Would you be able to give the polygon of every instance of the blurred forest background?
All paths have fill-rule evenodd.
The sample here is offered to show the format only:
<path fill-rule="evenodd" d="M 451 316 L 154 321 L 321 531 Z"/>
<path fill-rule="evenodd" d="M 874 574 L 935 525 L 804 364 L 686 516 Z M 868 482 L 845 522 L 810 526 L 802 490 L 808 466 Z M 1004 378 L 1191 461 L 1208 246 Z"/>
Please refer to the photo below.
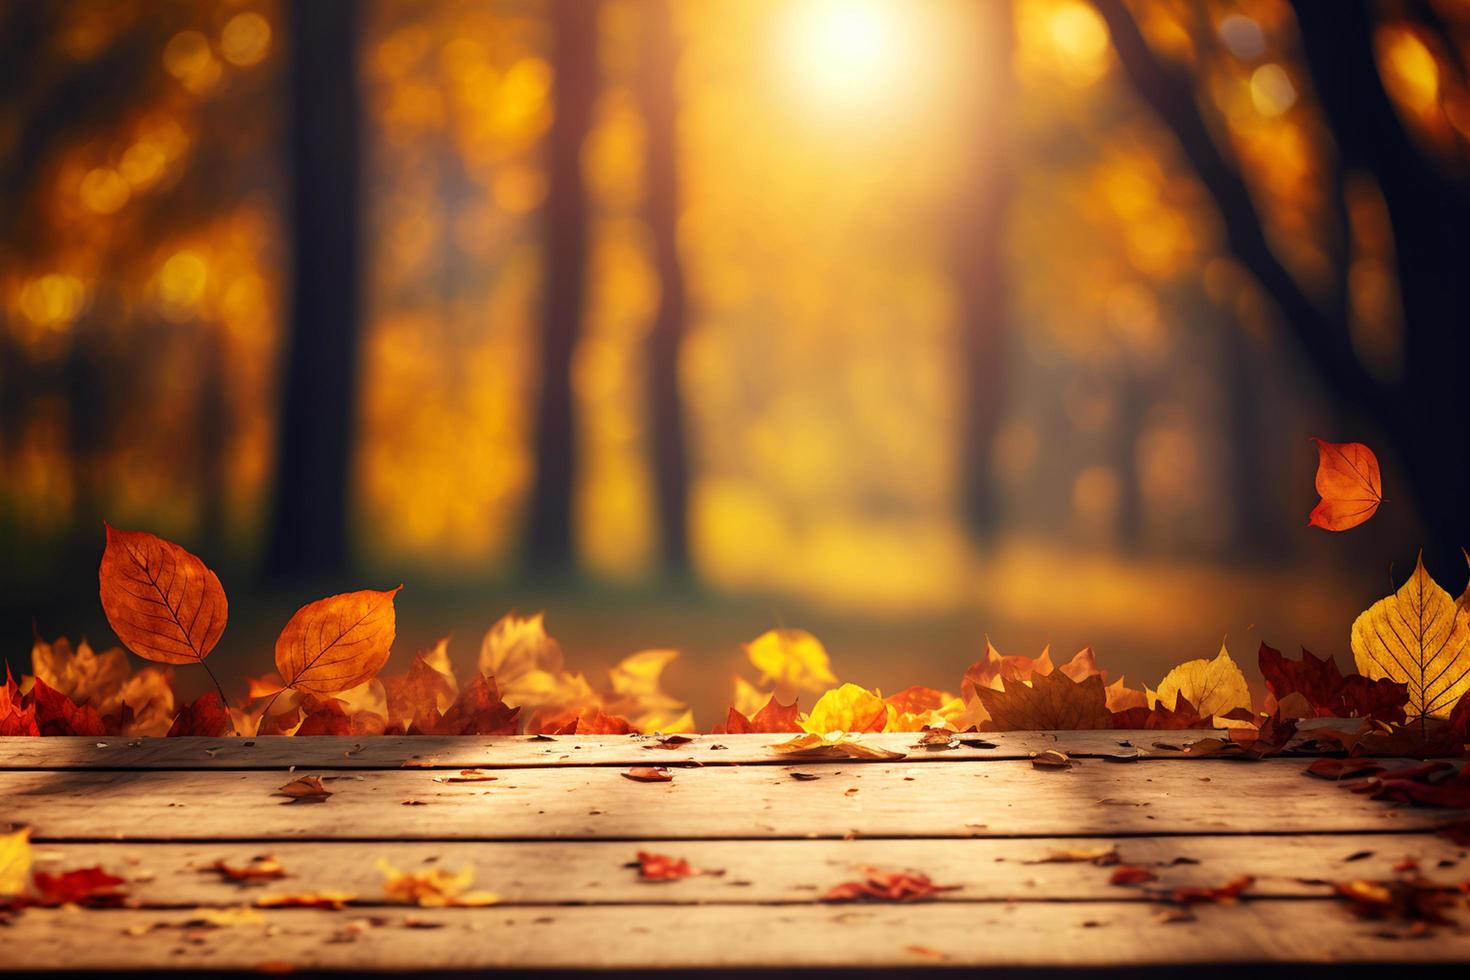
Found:
<path fill-rule="evenodd" d="M 453 630 L 466 663 L 481 633 L 507 608 L 542 609 L 575 665 L 589 669 L 646 646 L 687 650 L 668 679 L 709 720 L 743 641 L 774 625 L 806 626 L 826 640 L 840 674 L 891 690 L 916 682 L 953 687 L 988 635 L 1007 654 L 1095 645 L 1105 666 L 1137 675 L 1230 645 L 1249 664 L 1259 640 L 1344 655 L 1351 618 L 1407 571 L 1420 544 L 1452 592 L 1462 583 L 1470 475 L 1459 441 L 1437 443 L 1436 428 L 1456 425 L 1470 333 L 1465 327 L 1470 5 L 1446 2 L 966 0 L 2 0 L 0 15 L 0 619 L 5 657 L 23 670 L 32 628 L 112 645 L 95 596 L 102 519 L 176 539 L 218 568 L 231 597 L 231 628 L 213 661 L 263 671 L 272 635 L 298 603 L 341 588 L 409 585 L 399 598 L 399 656 Z M 1342 536 L 1309 530 L 1315 436 L 1375 446 L 1391 503 L 1366 527 Z"/>

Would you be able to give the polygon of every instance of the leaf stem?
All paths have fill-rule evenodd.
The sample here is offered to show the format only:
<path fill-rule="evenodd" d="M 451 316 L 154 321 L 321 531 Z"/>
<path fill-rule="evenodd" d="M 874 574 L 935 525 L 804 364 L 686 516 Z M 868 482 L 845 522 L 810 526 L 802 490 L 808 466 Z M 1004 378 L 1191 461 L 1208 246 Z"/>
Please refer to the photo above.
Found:
<path fill-rule="evenodd" d="M 260 727 L 269 715 L 270 709 L 278 698 L 288 688 L 282 687 L 273 694 L 260 714 L 257 723 L 257 734 L 258 736 Z"/>
<path fill-rule="evenodd" d="M 229 715 L 229 700 L 219 680 L 207 663 L 202 658 L 199 662 L 214 684 L 221 698 L 222 707 L 231 719 L 231 728 L 232 734 L 238 736 L 239 732 L 234 724 L 233 717 Z"/>

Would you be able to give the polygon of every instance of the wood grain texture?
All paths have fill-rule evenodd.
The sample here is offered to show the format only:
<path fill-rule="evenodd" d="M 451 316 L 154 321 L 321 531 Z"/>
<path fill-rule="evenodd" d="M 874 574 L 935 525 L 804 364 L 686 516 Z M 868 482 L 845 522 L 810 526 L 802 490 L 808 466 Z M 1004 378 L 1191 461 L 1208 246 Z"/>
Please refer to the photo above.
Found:
<path fill-rule="evenodd" d="M 1388 836 L 1348 835 L 1143 838 L 1071 838 L 943 840 L 539 842 L 207 843 L 179 844 L 52 844 L 37 846 L 37 867 L 52 872 L 98 865 L 128 881 L 129 905 L 159 908 L 238 905 L 268 894 L 325 890 L 353 892 L 363 904 L 381 904 L 384 876 L 375 863 L 381 858 L 401 869 L 475 867 L 476 886 L 496 892 L 504 905 L 808 903 L 869 867 L 927 874 L 937 882 L 961 887 L 936 896 L 942 902 L 1047 901 L 1149 901 L 1148 890 L 1110 885 L 1111 868 L 1090 863 L 1049 861 L 1057 852 L 1115 846 L 1122 861 L 1151 869 L 1159 878 L 1150 888 L 1209 887 L 1248 873 L 1257 879 L 1252 895 L 1276 897 L 1330 897 L 1329 881 L 1392 878 L 1394 865 L 1410 857 L 1433 879 L 1457 881 L 1470 876 L 1466 850 L 1437 835 L 1408 834 Z M 686 859 L 695 868 L 721 872 L 669 882 L 642 882 L 630 864 L 640 849 Z M 209 869 L 219 860 L 237 866 L 268 852 L 288 873 L 281 879 L 240 885 Z"/>
<path fill-rule="evenodd" d="M 677 764 L 725 765 L 788 764 L 795 760 L 770 748 L 790 735 L 696 735 L 691 742 L 663 748 L 653 736 L 585 736 L 546 738 L 527 736 L 408 737 L 268 736 L 249 738 L 0 737 L 0 769 L 285 769 L 291 766 L 339 769 L 386 769 L 410 764 L 451 769 L 465 767 L 507 768 L 559 766 Z M 938 751 L 915 747 L 919 736 L 910 732 L 861 735 L 862 743 L 906 753 L 906 762 L 941 762 L 984 759 L 1024 759 L 1047 749 L 1059 749 L 1079 758 L 1117 756 L 1140 750 L 1156 758 L 1177 758 L 1179 752 L 1155 747 L 1158 742 L 1177 746 L 1211 732 L 1085 731 L 987 733 L 977 736 L 996 748 L 962 747 Z"/>
<path fill-rule="evenodd" d="M 322 804 L 287 803 L 273 793 L 285 781 L 281 773 L 266 771 L 31 771 L 0 773 L 0 821 L 31 824 L 38 839 L 154 840 L 263 839 L 551 839 L 756 838 L 1091 836 L 1380 832 L 1430 829 L 1465 814 L 1456 811 L 1390 807 L 1305 775 L 1304 760 L 1278 759 L 1254 764 L 1194 759 L 1122 766 L 1094 760 L 1065 771 L 1040 771 L 1024 761 L 853 764 L 816 761 L 804 764 L 676 769 L 672 782 L 634 782 L 612 767 L 555 767 L 504 771 L 492 782 L 442 783 L 443 772 L 398 769 L 324 774 L 333 795 Z M 794 770 L 819 777 L 806 782 L 791 777 Z"/>
<path fill-rule="evenodd" d="M 1449 962 L 1470 960 L 1470 934 L 1447 929 L 1413 943 L 1381 937 L 1375 924 L 1355 921 L 1336 902 L 1322 901 L 1261 901 L 1198 909 L 1196 921 L 1159 924 L 1153 907 L 1135 902 L 1024 903 L 983 905 L 946 903 L 870 906 L 690 906 L 672 914 L 663 906 L 404 910 L 348 939 L 343 932 L 359 913 L 304 910 L 264 912 L 259 923 L 214 929 L 189 927 L 198 913 L 125 910 L 29 910 L 0 933 L 0 961 L 9 970 L 71 969 L 349 969 L 383 971 L 510 968 L 685 968 L 974 966 L 990 968 L 1237 964 L 1324 964 Z M 406 928 L 405 915 L 440 928 Z"/>

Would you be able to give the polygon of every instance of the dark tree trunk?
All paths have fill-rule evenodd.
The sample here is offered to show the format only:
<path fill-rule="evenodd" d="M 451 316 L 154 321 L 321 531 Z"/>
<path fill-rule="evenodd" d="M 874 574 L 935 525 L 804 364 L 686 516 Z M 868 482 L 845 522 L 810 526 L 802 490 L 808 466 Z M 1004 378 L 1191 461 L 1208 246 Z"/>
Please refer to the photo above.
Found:
<path fill-rule="evenodd" d="M 540 574 L 562 574 L 574 569 L 572 528 L 577 452 L 571 370 L 585 304 L 588 208 L 581 168 L 581 150 L 590 126 L 599 82 L 596 39 L 597 3 L 586 0 L 554 0 L 549 9 L 554 38 L 555 115 L 547 141 L 548 196 L 544 211 L 545 256 L 541 385 L 536 416 L 536 474 L 530 506 L 527 563 Z"/>
<path fill-rule="evenodd" d="M 1406 326 L 1403 378 L 1393 383 L 1381 382 L 1362 366 L 1352 348 L 1350 326 L 1341 308 L 1325 310 L 1310 299 L 1271 251 L 1245 179 L 1215 144 L 1196 104 L 1194 78 L 1154 55 L 1122 0 L 1093 0 L 1107 22 L 1126 75 L 1138 94 L 1175 136 L 1183 152 L 1220 211 L 1231 250 L 1277 304 L 1285 327 L 1340 405 L 1351 408 L 1389 437 L 1433 539 L 1425 543 L 1425 563 L 1448 580 L 1464 571 L 1458 548 L 1470 542 L 1470 458 L 1435 437 L 1458 418 L 1458 392 L 1470 354 L 1470 333 L 1464 329 L 1462 280 L 1470 248 L 1463 235 L 1470 215 L 1465 186 L 1425 159 L 1395 112 L 1378 76 L 1368 4 L 1357 1 L 1331 4 L 1309 0 L 1294 3 L 1308 69 L 1344 166 L 1367 168 L 1377 180 L 1390 212 Z M 1391 498 L 1396 494 L 1391 471 L 1384 492 Z"/>
<path fill-rule="evenodd" d="M 1282 556 L 1287 540 L 1271 493 L 1266 440 L 1272 437 L 1264 397 L 1265 358 L 1242 324 L 1235 322 L 1232 315 L 1222 313 L 1215 324 L 1219 343 L 1227 464 L 1223 475 L 1230 520 L 1229 554 L 1240 559 L 1267 559 Z"/>
<path fill-rule="evenodd" d="M 198 465 L 200 507 L 199 542 L 205 554 L 219 554 L 224 542 L 225 523 L 226 459 L 232 427 L 227 396 L 225 327 L 221 324 L 204 324 L 201 334 L 198 434 L 199 442 Z"/>
<path fill-rule="evenodd" d="M 664 572 L 671 576 L 682 576 L 689 571 L 688 528 L 688 470 L 682 401 L 679 382 L 679 357 L 687 313 L 685 283 L 677 245 L 677 226 L 679 202 L 676 96 L 674 86 L 678 53 L 667 0 L 655 0 L 649 5 L 641 91 L 647 134 L 647 190 L 646 212 L 654 247 L 654 258 L 660 285 L 659 303 L 648 341 L 652 453 L 657 493 L 657 513 Z"/>
<path fill-rule="evenodd" d="M 343 570 L 348 560 L 348 495 L 359 339 L 359 228 L 360 126 L 357 82 L 358 4 L 351 0 L 315 0 L 287 5 L 290 49 L 286 68 L 291 118 L 288 138 L 294 254 L 290 330 L 286 341 L 275 508 L 266 568 L 271 576 L 294 578 L 331 576 Z"/>
<path fill-rule="evenodd" d="M 1014 95 L 1011 62 L 1013 42 L 1012 4 L 1007 0 L 996 0 L 976 6 L 980 16 L 976 84 L 968 127 L 973 173 L 958 208 L 953 265 L 960 295 L 962 396 L 961 479 L 962 511 L 973 536 L 983 544 L 992 540 L 999 524 L 999 489 L 993 468 L 994 442 L 1003 419 L 1007 378 L 1007 301 L 1005 289 L 1004 246 L 1005 217 L 1011 189 L 1009 105 Z"/>
<path fill-rule="evenodd" d="M 1119 548 L 1130 553 L 1141 551 L 1144 543 L 1144 505 L 1139 459 L 1139 449 L 1150 406 L 1145 382 L 1132 367 L 1125 367 L 1117 383 L 1117 421 L 1114 427 L 1113 464 L 1118 478 L 1117 523 L 1117 539 Z"/>

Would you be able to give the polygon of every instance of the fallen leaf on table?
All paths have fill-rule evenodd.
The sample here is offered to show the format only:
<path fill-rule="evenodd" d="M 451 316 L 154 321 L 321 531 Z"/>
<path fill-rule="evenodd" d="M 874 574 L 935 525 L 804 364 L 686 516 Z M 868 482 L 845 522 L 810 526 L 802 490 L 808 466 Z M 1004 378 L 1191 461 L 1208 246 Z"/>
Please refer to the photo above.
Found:
<path fill-rule="evenodd" d="M 204 870 L 216 872 L 228 880 L 242 882 L 277 879 L 286 877 L 286 872 L 282 864 L 272 854 L 254 856 L 243 864 L 233 864 L 221 858 Z"/>
<path fill-rule="evenodd" d="M 619 774 L 625 778 L 636 781 L 645 782 L 670 782 L 674 779 L 671 771 L 664 767 L 633 767 Z"/>
<path fill-rule="evenodd" d="M 845 733 L 833 731 L 824 735 L 809 732 L 782 743 L 771 745 L 771 750 L 779 754 L 828 758 L 853 758 L 877 760 L 893 760 L 905 758 L 905 753 L 892 751 L 865 744 L 857 740 L 845 737 Z"/>
<path fill-rule="evenodd" d="M 1387 881 L 1356 880 L 1332 884 L 1334 895 L 1349 903 L 1349 910 L 1359 918 L 1409 924 L 1409 935 L 1423 934 L 1432 925 L 1452 926 L 1457 923 L 1445 913 L 1462 902 L 1462 888 L 1436 884 L 1417 877 Z"/>
<path fill-rule="evenodd" d="M 1375 603 L 1352 624 L 1351 646 L 1359 673 L 1370 678 L 1385 678 L 1408 686 L 1408 717 L 1447 717 L 1461 697 L 1470 691 L 1470 614 L 1465 596 L 1458 601 L 1435 582 L 1424 568 L 1421 555 L 1411 576 L 1397 592 Z"/>
<path fill-rule="evenodd" d="M 38 899 L 37 904 L 46 905 L 77 904 L 97 906 L 119 904 L 126 895 L 125 879 L 107 873 L 99 866 L 54 874 L 39 870 L 34 873 L 34 881 Z"/>
<path fill-rule="evenodd" d="M 1045 857 L 1023 863 L 1032 864 L 1063 863 L 1090 863 L 1100 866 L 1110 866 L 1119 864 L 1121 858 L 1114 845 L 1100 845 L 1086 848 L 1051 849 Z"/>
<path fill-rule="evenodd" d="M 1351 759 L 1320 758 L 1313 761 L 1305 771 L 1309 774 L 1320 778 L 1334 780 L 1348 779 L 1379 774 L 1386 771 L 1386 767 L 1371 760 Z"/>
<path fill-rule="evenodd" d="M 496 894 L 486 891 L 469 891 L 475 876 L 474 866 L 466 866 L 454 874 L 442 868 L 434 867 L 417 871 L 401 871 L 385 860 L 380 859 L 376 864 L 385 876 L 384 890 L 386 897 L 393 901 L 429 908 L 450 907 L 479 907 L 497 904 L 499 899 Z"/>
<path fill-rule="evenodd" d="M 170 664 L 202 663 L 217 643 L 227 623 L 228 603 L 218 577 L 198 558 L 177 545 L 145 532 L 119 530 L 105 524 L 106 544 L 99 568 L 99 591 L 104 613 L 117 636 L 130 651 L 145 659 Z"/>
<path fill-rule="evenodd" d="M 864 877 L 859 880 L 842 883 L 829 890 L 821 900 L 825 902 L 880 901 L 903 902 L 930 899 L 937 893 L 960 889 L 960 885 L 936 885 L 927 875 L 902 872 L 884 872 L 869 868 L 863 870 Z"/>
<path fill-rule="evenodd" d="M 31 829 L 24 827 L 10 833 L 0 835 L 0 904 L 25 893 L 29 884 L 33 853 L 30 839 Z"/>
<path fill-rule="evenodd" d="M 799 781 L 813 781 L 821 778 L 819 775 L 805 772 L 791 772 L 789 774 L 792 779 Z"/>
<path fill-rule="evenodd" d="M 1157 701 L 1171 710 L 1175 708 L 1179 698 L 1185 698 L 1202 718 L 1222 716 L 1238 708 L 1251 709 L 1252 701 L 1248 685 L 1241 670 L 1223 644 L 1214 660 L 1199 659 L 1188 661 L 1173 668 L 1160 683 L 1157 692 Z"/>
<path fill-rule="evenodd" d="M 1209 887 L 1191 886 L 1175 888 L 1164 895 L 1167 900 L 1179 905 L 1188 906 L 1199 904 L 1232 904 L 1237 901 L 1239 896 L 1254 884 L 1254 877 L 1250 875 L 1241 875 L 1220 886 Z"/>
<path fill-rule="evenodd" d="M 1033 767 L 1039 769 L 1061 770 L 1071 768 L 1075 763 L 1066 753 L 1059 750 L 1049 749 L 1032 756 L 1030 760 Z"/>
<path fill-rule="evenodd" d="M 956 733 L 948 729 L 926 728 L 918 741 L 914 744 L 913 748 L 920 748 L 930 751 L 940 751 L 958 749 L 962 744 Z"/>
<path fill-rule="evenodd" d="M 287 797 L 291 803 L 299 802 L 316 803 L 324 802 L 333 792 L 325 788 L 320 776 L 304 776 L 297 778 L 278 788 L 275 794 Z"/>
<path fill-rule="evenodd" d="M 687 877 L 704 875 L 719 876 L 725 874 L 723 869 L 700 869 L 691 867 L 686 859 L 650 852 L 638 851 L 637 860 L 626 866 L 638 868 L 640 881 L 670 881 Z"/>
<path fill-rule="evenodd" d="M 1321 499 L 1309 515 L 1308 526 L 1315 526 L 1331 531 L 1343 531 L 1359 525 L 1371 518 L 1383 501 L 1379 463 L 1371 449 L 1360 443 L 1331 443 L 1313 437 L 1318 450 L 1319 460 L 1315 480 L 1315 487 Z"/>
<path fill-rule="evenodd" d="M 477 769 L 463 769 L 456 775 L 434 777 L 434 781 L 449 783 L 463 783 L 493 781 L 498 780 L 498 776 L 492 775 Z"/>
<path fill-rule="evenodd" d="M 320 890 L 307 892 L 277 894 L 260 896 L 253 904 L 258 908 L 310 908 L 335 910 L 344 908 L 347 904 L 356 900 L 358 896 L 354 893 L 337 890 Z"/>
<path fill-rule="evenodd" d="M 1120 865 L 1114 869 L 1109 879 L 1110 885 L 1125 886 L 1145 883 L 1157 880 L 1157 875 L 1145 868 L 1132 865 Z"/>
<path fill-rule="evenodd" d="M 312 694 L 330 695 L 355 687 L 373 678 L 387 660 L 395 635 L 394 599 L 400 587 L 387 591 L 365 590 L 328 597 L 302 606 L 289 620 L 276 641 L 275 662 L 285 687 Z"/>

